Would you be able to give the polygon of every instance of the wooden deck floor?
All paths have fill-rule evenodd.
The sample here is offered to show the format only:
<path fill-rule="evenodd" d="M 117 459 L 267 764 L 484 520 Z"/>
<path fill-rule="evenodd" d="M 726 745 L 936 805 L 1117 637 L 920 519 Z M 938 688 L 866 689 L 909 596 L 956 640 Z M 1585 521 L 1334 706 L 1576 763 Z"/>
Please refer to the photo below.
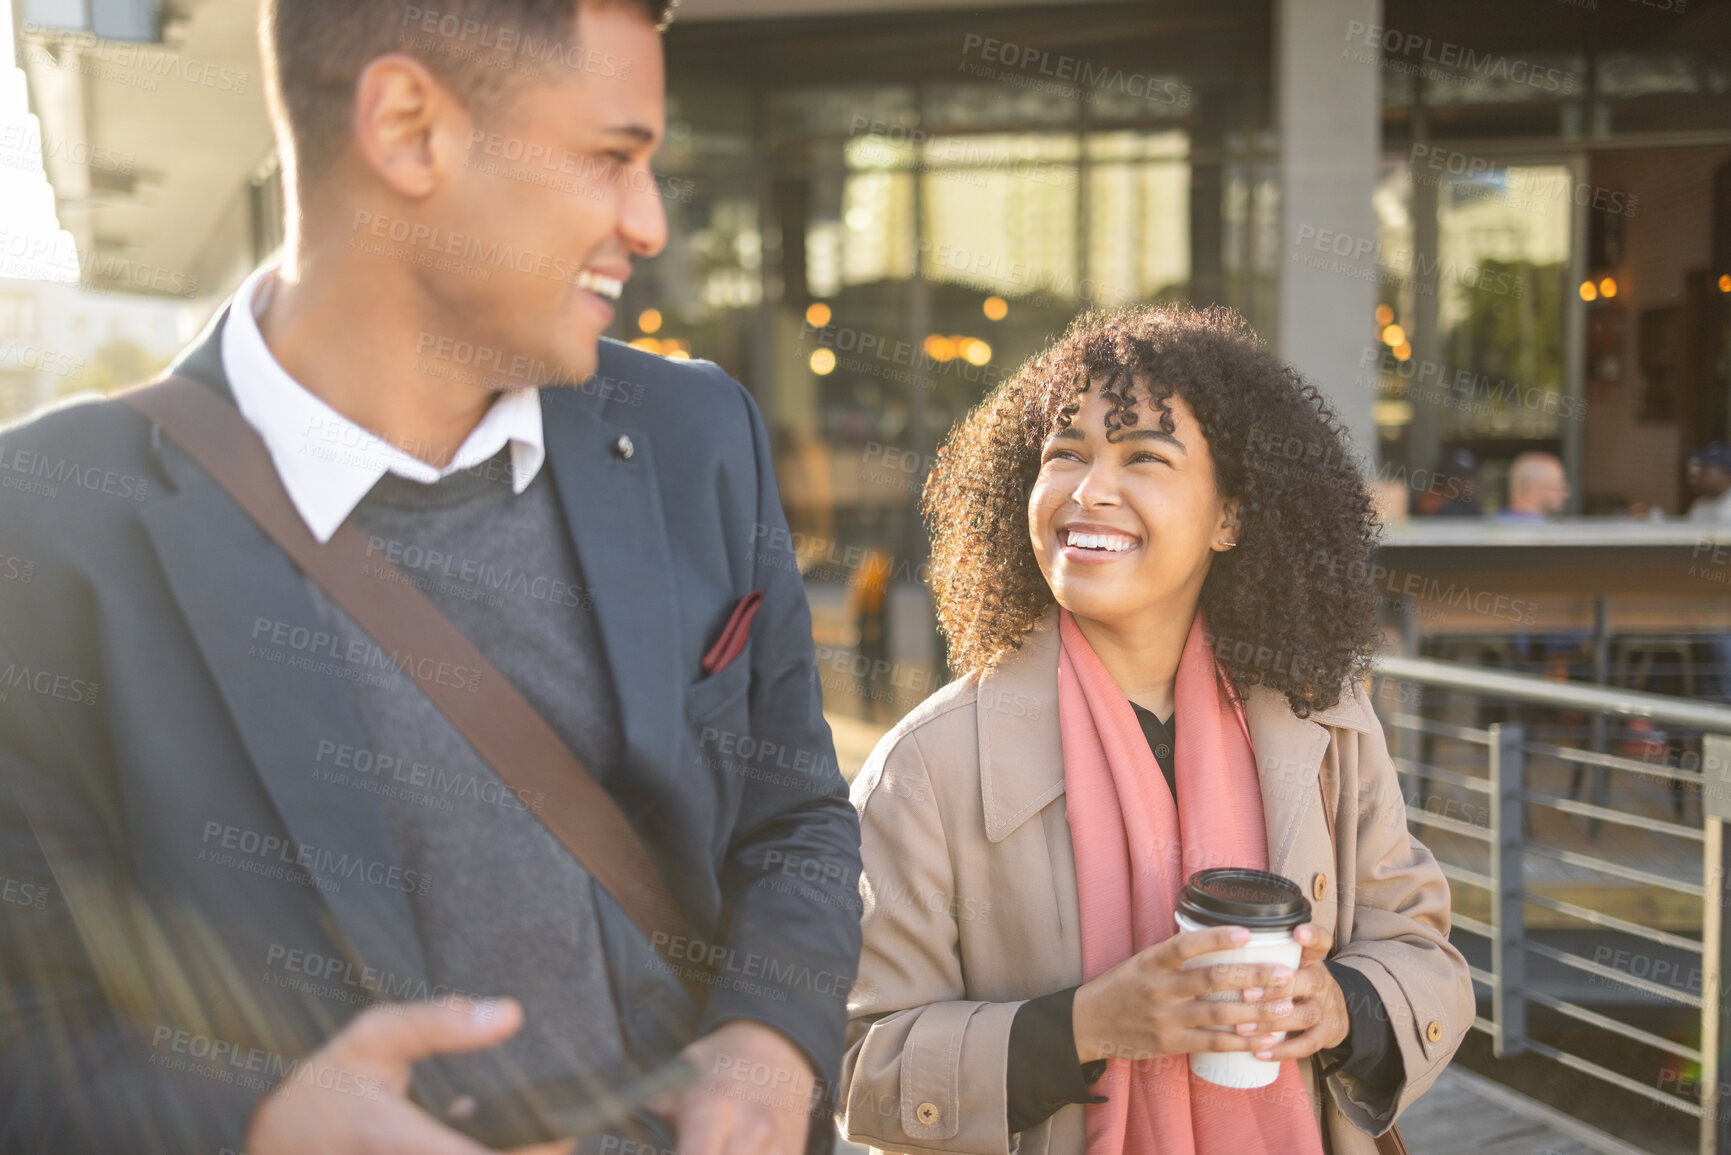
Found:
<path fill-rule="evenodd" d="M 1639 1148 L 1567 1118 L 1556 1111 L 1471 1072 L 1450 1067 L 1402 1118 L 1399 1127 L 1413 1155 L 1646 1155 Z"/>

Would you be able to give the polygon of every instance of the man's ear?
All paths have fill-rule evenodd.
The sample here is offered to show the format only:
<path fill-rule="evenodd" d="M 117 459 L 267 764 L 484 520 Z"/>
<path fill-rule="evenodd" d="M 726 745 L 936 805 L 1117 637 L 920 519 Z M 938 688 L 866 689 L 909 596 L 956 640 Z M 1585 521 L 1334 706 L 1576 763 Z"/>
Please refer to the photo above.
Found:
<path fill-rule="evenodd" d="M 407 55 L 393 53 L 378 57 L 368 64 L 357 80 L 354 106 L 353 137 L 357 154 L 379 179 L 405 198 L 417 199 L 431 194 L 468 149 L 469 115 L 459 100 L 423 63 Z"/>

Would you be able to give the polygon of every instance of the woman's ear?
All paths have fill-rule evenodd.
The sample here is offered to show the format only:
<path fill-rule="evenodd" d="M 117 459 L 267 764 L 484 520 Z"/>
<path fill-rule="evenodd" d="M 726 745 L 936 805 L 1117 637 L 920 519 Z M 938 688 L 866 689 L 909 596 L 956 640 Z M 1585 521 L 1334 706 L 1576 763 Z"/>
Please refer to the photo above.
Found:
<path fill-rule="evenodd" d="M 1221 516 L 1212 548 L 1217 552 L 1225 552 L 1237 546 L 1240 526 L 1240 500 L 1236 498 L 1225 498 L 1222 503 Z"/>

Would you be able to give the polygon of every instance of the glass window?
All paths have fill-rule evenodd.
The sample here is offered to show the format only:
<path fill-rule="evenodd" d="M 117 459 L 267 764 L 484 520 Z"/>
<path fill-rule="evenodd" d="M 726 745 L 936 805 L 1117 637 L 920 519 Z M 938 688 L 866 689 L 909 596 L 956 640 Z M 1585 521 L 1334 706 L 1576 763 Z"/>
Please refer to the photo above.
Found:
<path fill-rule="evenodd" d="M 1156 300 L 1169 295 L 1183 295 L 1191 280 L 1191 175 L 1189 135 L 1180 129 L 1156 133 L 1115 132 L 1091 134 L 1088 139 L 1089 169 L 1089 223 L 1088 256 L 1091 275 L 1099 288 L 1096 301 L 1110 307 L 1139 299 Z"/>
<path fill-rule="evenodd" d="M 1403 159 L 1385 162 L 1373 199 L 1378 218 L 1379 300 L 1366 346 L 1374 356 L 1378 399 L 1374 413 L 1383 438 L 1385 463 L 1413 470 L 1434 469 L 1447 447 L 1469 447 L 1505 458 L 1532 444 L 1556 449 L 1573 406 L 1566 399 L 1566 332 L 1575 183 L 1570 167 L 1560 164 L 1497 164 L 1476 157 L 1457 174 L 1419 166 L 1422 197 L 1415 197 L 1413 168 Z M 1433 222 L 1416 220 L 1414 212 L 1434 212 Z"/>
<path fill-rule="evenodd" d="M 1565 165 L 1510 165 L 1470 178 L 1449 178 L 1442 187 L 1438 201 L 1439 249 L 1436 271 L 1414 269 L 1420 284 L 1434 277 L 1442 351 L 1446 365 L 1472 374 L 1484 396 L 1469 407 L 1444 410 L 1443 427 L 1445 438 L 1488 437 L 1543 441 L 1560 436 L 1559 405 L 1528 404 L 1534 393 L 1560 395 L 1564 386 L 1565 297 L 1572 229 L 1572 175 Z"/>
<path fill-rule="evenodd" d="M 13 340 L 28 340 L 36 334 L 36 303 L 33 296 L 20 293 L 0 293 L 0 339 Z"/>
<path fill-rule="evenodd" d="M 668 354 L 711 357 L 748 386 L 764 412 L 795 550 L 811 603 L 829 713 L 884 722 L 917 705 L 945 676 L 925 574 L 926 540 L 916 501 L 946 430 L 1084 309 L 1167 299 L 1233 304 L 1266 328 L 1274 302 L 1278 195 L 1267 96 L 1266 5 L 1230 0 L 1201 14 L 1178 4 L 1086 6 L 1081 15 L 1009 9 L 934 32 L 931 14 L 696 25 L 670 33 L 670 137 L 661 162 L 670 194 L 668 250 L 628 284 L 621 335 Z M 1051 52 L 1027 67 L 985 61 L 969 32 Z"/>

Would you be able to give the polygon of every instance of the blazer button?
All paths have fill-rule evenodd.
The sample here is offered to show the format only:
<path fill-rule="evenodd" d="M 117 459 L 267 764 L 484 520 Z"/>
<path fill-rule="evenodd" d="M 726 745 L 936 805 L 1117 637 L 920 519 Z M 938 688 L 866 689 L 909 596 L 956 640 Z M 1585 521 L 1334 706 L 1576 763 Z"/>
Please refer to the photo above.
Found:
<path fill-rule="evenodd" d="M 939 1121 L 940 1115 L 938 1108 L 934 1103 L 928 1101 L 918 1104 L 915 1113 L 917 1119 L 921 1124 L 929 1126 L 934 1125 Z"/>
<path fill-rule="evenodd" d="M 627 461 L 634 456 L 634 445 L 630 437 L 626 435 L 620 435 L 614 443 L 613 448 L 616 456 Z"/>
<path fill-rule="evenodd" d="M 1434 1044 L 1441 1040 L 1443 1033 L 1443 1028 L 1440 1021 L 1433 1020 L 1427 1025 L 1425 1033 L 1428 1041 Z"/>
<path fill-rule="evenodd" d="M 1313 879 L 1312 892 L 1313 901 L 1321 902 L 1327 894 L 1328 880 L 1326 873 L 1317 873 Z"/>

